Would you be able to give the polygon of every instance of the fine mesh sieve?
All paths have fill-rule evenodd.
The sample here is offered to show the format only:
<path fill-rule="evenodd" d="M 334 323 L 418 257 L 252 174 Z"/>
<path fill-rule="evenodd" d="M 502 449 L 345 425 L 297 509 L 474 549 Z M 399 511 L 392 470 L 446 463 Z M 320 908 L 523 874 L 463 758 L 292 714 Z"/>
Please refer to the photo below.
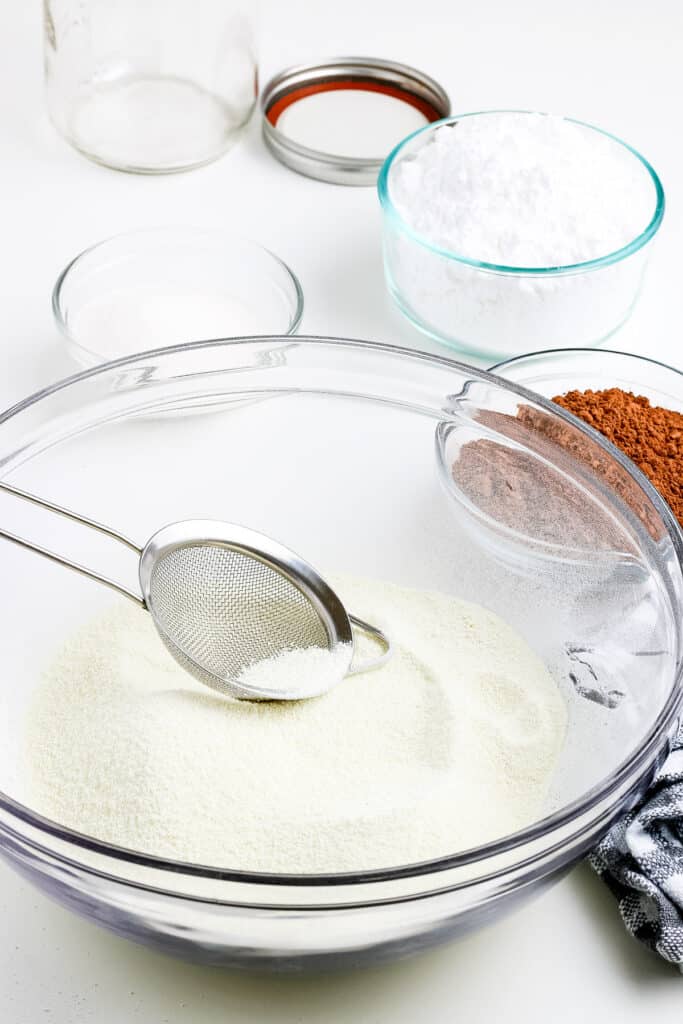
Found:
<path fill-rule="evenodd" d="M 141 595 L 91 570 L 0 528 L 0 536 L 120 592 L 149 611 L 161 639 L 178 664 L 200 682 L 220 692 L 239 698 L 294 700 L 319 695 L 353 671 L 364 671 L 381 665 L 391 654 L 391 644 L 379 629 L 348 615 L 339 598 L 314 568 L 289 549 L 262 534 L 237 525 L 211 520 L 190 520 L 172 524 L 155 533 L 143 549 L 110 528 L 1 482 L 1 490 L 112 537 L 138 554 Z M 245 682 L 242 675 L 253 666 L 287 652 L 313 648 L 331 652 L 330 671 L 311 677 L 303 673 L 295 684 L 276 690 Z M 352 670 L 354 639 L 352 624 L 376 639 L 383 653 L 373 661 Z"/>
<path fill-rule="evenodd" d="M 265 564 L 241 552 L 214 545 L 202 544 L 177 549 L 157 560 L 151 574 L 148 605 L 166 642 L 179 652 L 178 659 L 185 658 L 221 677 L 237 678 L 252 663 L 274 657 L 280 650 L 295 647 L 328 646 L 328 638 L 319 616 L 311 603 L 292 583 Z M 262 628 L 263 610 L 267 617 L 267 631 Z"/>

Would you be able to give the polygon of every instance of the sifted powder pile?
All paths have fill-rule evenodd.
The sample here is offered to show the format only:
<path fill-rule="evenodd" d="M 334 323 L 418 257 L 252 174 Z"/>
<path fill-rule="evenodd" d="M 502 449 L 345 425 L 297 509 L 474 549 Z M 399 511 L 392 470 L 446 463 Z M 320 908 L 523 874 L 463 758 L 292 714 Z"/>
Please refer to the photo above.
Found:
<path fill-rule="evenodd" d="M 414 157 L 397 161 L 391 180 L 391 198 L 404 221 L 431 242 L 467 258 L 510 266 L 535 267 L 566 265 L 602 257 L 628 244 L 647 226 L 654 209 L 653 188 L 646 171 L 627 149 L 604 135 L 557 116 L 509 112 L 466 117 L 435 130 Z"/>
<path fill-rule="evenodd" d="M 277 655 L 255 662 L 242 671 L 237 682 L 248 691 L 255 691 L 272 699 L 287 699 L 291 693 L 298 697 L 309 698 L 326 692 L 343 679 L 351 659 L 352 649 L 351 644 L 339 644 L 334 651 L 318 647 L 287 649 Z"/>
<path fill-rule="evenodd" d="M 164 650 L 147 615 L 126 604 L 87 626 L 68 641 L 36 690 L 29 714 L 26 751 L 32 806 L 47 817 L 107 841 L 158 855 L 237 869 L 290 872 L 325 872 L 379 868 L 446 855 L 507 834 L 533 821 L 540 814 L 565 731 L 566 712 L 561 696 L 543 664 L 514 631 L 489 610 L 442 594 L 417 591 L 378 581 L 344 578 L 332 581 L 345 604 L 389 632 L 398 649 L 382 669 L 349 678 L 319 699 L 288 704 L 236 702 L 213 694 L 185 675 Z"/>

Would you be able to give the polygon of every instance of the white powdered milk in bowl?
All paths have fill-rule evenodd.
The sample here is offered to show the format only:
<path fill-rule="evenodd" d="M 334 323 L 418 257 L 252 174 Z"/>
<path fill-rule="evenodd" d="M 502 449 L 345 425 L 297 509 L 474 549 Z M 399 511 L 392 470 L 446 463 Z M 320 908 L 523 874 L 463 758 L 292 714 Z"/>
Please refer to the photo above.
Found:
<path fill-rule="evenodd" d="M 120 605 L 71 636 L 48 669 L 32 700 L 25 746 L 32 809 L 60 823 L 112 843 L 159 856 L 234 869 L 271 872 L 337 872 L 390 867 L 448 855 L 505 835 L 533 822 L 541 813 L 565 732 L 567 711 L 548 670 L 520 636 L 490 611 L 452 597 L 358 577 L 331 580 L 346 606 L 388 632 L 397 648 L 393 658 L 382 668 L 347 678 L 323 697 L 291 703 L 233 701 L 200 686 L 177 666 L 160 642 L 148 615 L 131 605 Z"/>

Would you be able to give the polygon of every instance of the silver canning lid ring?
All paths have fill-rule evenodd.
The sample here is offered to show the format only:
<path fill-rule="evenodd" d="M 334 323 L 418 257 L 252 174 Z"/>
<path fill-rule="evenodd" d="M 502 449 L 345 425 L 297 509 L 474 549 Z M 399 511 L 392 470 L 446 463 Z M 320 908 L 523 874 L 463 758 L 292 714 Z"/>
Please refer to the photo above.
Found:
<path fill-rule="evenodd" d="M 446 92 L 435 80 L 418 70 L 400 63 L 361 57 L 338 57 L 315 64 L 299 65 L 286 69 L 271 79 L 264 88 L 261 97 L 263 135 L 268 148 L 280 161 L 299 173 L 335 184 L 375 185 L 385 155 L 375 159 L 344 157 L 304 146 L 289 138 L 277 128 L 277 119 L 287 107 L 308 95 L 339 89 L 365 89 L 399 98 L 420 110 L 430 123 L 450 115 L 450 100 Z"/>

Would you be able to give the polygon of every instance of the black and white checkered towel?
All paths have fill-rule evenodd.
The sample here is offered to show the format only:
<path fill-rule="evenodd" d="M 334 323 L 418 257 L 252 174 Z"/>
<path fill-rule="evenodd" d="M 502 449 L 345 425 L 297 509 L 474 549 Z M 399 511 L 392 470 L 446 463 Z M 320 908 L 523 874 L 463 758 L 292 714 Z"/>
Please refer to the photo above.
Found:
<path fill-rule="evenodd" d="M 683 969 L 683 724 L 673 748 L 643 803 L 612 828 L 590 857 L 591 864 L 616 896 L 625 925 L 634 936 L 663 957 Z"/>

